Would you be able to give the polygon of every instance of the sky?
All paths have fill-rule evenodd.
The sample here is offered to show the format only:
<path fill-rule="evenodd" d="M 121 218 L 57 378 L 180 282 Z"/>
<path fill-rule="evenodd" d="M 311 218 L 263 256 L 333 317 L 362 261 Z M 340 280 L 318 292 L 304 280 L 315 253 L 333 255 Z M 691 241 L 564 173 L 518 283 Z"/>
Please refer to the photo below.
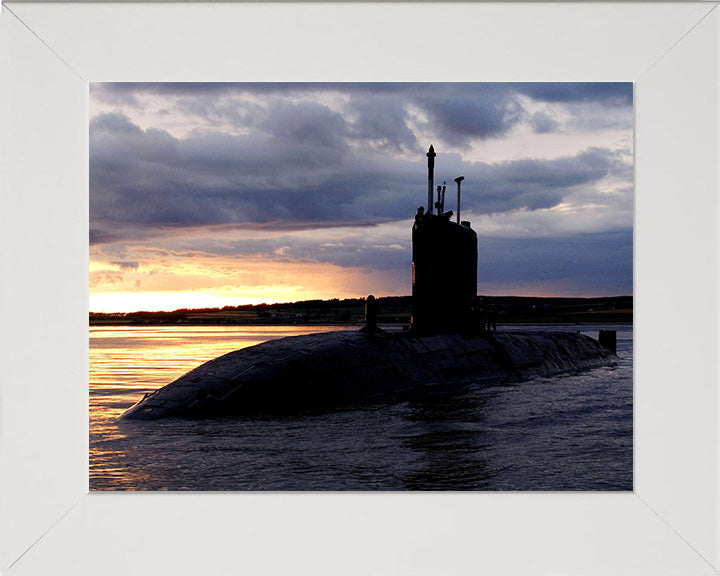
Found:
<path fill-rule="evenodd" d="M 427 202 L 427 149 L 435 148 L 435 185 L 448 182 L 445 210 L 455 210 L 455 177 L 462 176 L 461 218 L 470 221 L 478 236 L 478 295 L 607 296 L 633 294 L 633 88 L 631 83 L 392 83 L 388 84 L 188 83 L 93 83 L 90 88 L 90 310 L 97 313 L 230 306 L 315 299 L 408 295 L 411 291 L 411 229 L 416 209 Z"/>

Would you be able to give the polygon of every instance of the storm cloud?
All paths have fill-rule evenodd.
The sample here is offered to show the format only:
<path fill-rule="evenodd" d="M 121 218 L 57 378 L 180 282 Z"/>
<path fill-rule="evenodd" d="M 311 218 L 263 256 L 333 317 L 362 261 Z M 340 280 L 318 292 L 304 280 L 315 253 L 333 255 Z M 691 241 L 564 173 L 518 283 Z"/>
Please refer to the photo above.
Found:
<path fill-rule="evenodd" d="M 485 277 L 490 288 L 505 291 L 532 282 L 587 295 L 632 290 L 632 85 L 627 83 L 478 83 L 434 84 L 103 83 L 91 85 L 90 158 L 90 244 L 111 270 L 142 272 L 147 258 L 255 258 L 280 263 L 327 263 L 343 268 L 370 269 L 396 276 L 394 286 L 406 281 L 412 216 L 427 199 L 427 147 L 436 145 L 435 185 L 447 184 L 446 209 L 455 209 L 454 178 L 463 175 L 463 218 L 473 218 L 481 240 L 481 267 L 493 272 Z M 107 272 L 107 281 L 119 282 L 117 274 Z"/>
<path fill-rule="evenodd" d="M 94 237 L 101 239 L 121 233 L 122 225 L 145 225 L 157 228 L 232 224 L 289 229 L 308 226 L 371 225 L 409 217 L 425 198 L 426 180 L 425 158 L 410 160 L 349 150 L 342 140 L 343 119 L 320 108 L 294 107 L 278 115 L 284 120 L 264 129 L 274 134 L 235 136 L 211 132 L 179 140 L 159 129 L 141 129 L 124 116 L 102 115 L 91 122 L 91 217 Z M 534 210 L 558 205 L 574 188 L 591 187 L 625 166 L 612 149 L 588 148 L 571 157 L 561 157 L 550 160 L 526 159 L 495 164 L 465 161 L 450 153 L 438 161 L 438 173 L 449 182 L 458 174 L 466 175 L 464 208 L 484 213 L 524 209 Z M 307 118 L 322 118 L 314 123 Z"/>

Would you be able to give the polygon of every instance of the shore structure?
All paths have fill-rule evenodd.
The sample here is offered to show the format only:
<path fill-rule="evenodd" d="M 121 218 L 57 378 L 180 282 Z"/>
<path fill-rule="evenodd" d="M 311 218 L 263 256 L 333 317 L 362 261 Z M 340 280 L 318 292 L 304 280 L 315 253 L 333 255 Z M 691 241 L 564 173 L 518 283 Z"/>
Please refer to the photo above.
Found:
<path fill-rule="evenodd" d="M 166 386 L 148 394 L 122 414 L 120 419 L 201 418 L 236 415 L 281 414 L 356 405 L 369 402 L 422 399 L 456 392 L 472 385 L 496 385 L 612 364 L 616 359 L 614 334 L 604 333 L 602 342 L 575 332 L 496 332 L 491 309 L 478 307 L 477 290 L 478 237 L 468 221 L 460 221 L 460 187 L 464 177 L 457 177 L 457 216 L 453 222 L 453 211 L 445 211 L 445 185 L 434 187 L 435 150 L 431 145 L 428 154 L 428 206 L 418 208 L 412 230 L 412 323 L 406 332 L 386 332 L 376 325 L 377 306 L 373 295 L 366 299 L 366 325 L 358 331 L 331 332 L 277 339 L 226 354 L 205 363 Z"/>

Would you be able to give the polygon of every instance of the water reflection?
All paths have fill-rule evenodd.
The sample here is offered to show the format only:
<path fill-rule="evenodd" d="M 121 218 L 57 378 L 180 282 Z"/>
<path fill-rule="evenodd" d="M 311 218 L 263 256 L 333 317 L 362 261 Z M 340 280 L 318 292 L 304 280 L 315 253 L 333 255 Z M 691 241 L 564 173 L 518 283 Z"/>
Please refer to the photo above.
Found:
<path fill-rule="evenodd" d="M 487 479 L 495 474 L 490 468 L 486 452 L 488 439 L 485 430 L 485 415 L 487 400 L 474 389 L 463 394 L 411 403 L 407 419 L 416 425 L 415 433 L 407 437 L 403 443 L 408 449 L 421 455 L 421 466 L 410 471 L 403 479 L 405 488 L 427 490 L 469 490 L 488 489 Z"/>
<path fill-rule="evenodd" d="M 381 404 L 281 418 L 221 418 L 210 420 L 117 421 L 116 417 L 145 393 L 166 384 L 205 361 L 234 350 L 269 339 L 337 328 L 317 327 L 182 327 L 95 328 L 91 330 L 90 451 L 90 483 L 93 490 L 539 490 L 632 490 L 632 331 L 618 333 L 618 367 L 494 388 L 477 387 L 452 396 L 430 400 Z"/>
<path fill-rule="evenodd" d="M 163 460 L 162 450 L 172 449 L 166 443 L 172 430 L 176 429 L 179 435 L 196 432 L 185 430 L 183 425 L 168 428 L 167 423 L 159 423 L 146 433 L 162 439 L 165 444 L 153 448 L 161 453 L 144 458 L 149 445 L 144 441 L 141 428 L 120 426 L 116 418 L 144 395 L 173 381 L 197 366 L 220 355 L 276 338 L 306 334 L 314 332 L 345 330 L 349 328 L 340 326 L 271 326 L 249 327 L 195 326 L 151 326 L 147 327 L 90 327 L 90 448 L 91 484 L 106 487 L 117 485 L 144 486 L 152 476 L 151 472 L 139 473 L 142 464 L 152 465 L 151 459 Z"/>

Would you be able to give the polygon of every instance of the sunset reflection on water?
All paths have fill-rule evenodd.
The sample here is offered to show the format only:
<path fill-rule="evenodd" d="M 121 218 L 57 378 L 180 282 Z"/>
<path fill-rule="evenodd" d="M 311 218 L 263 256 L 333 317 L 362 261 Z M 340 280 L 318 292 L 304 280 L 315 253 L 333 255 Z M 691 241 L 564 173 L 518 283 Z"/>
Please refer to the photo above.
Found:
<path fill-rule="evenodd" d="M 201 364 L 226 353 L 277 338 L 320 332 L 349 329 L 341 326 L 144 326 L 137 327 L 116 326 L 92 326 L 90 330 L 90 352 L 89 363 L 90 385 L 90 479 L 98 475 L 111 483 L 114 476 L 123 481 L 132 467 L 117 465 L 127 457 L 119 449 L 120 441 L 127 440 L 126 435 L 118 424 L 117 417 L 146 394 L 166 385 Z"/>
<path fill-rule="evenodd" d="M 633 334 L 631 326 L 598 325 L 591 328 L 617 330 L 618 358 L 617 365 L 497 386 L 473 385 L 455 395 L 416 401 L 390 401 L 280 417 L 227 417 L 202 420 L 166 419 L 154 421 L 118 420 L 119 415 L 146 394 L 168 383 L 202 363 L 223 354 L 271 339 L 346 328 L 342 327 L 241 327 L 193 326 L 92 327 L 90 337 L 90 490 L 101 490 L 284 490 L 633 490 Z M 542 330 L 567 330 L 576 326 L 543 326 Z M 530 326 L 504 327 L 504 331 L 538 329 Z"/>

